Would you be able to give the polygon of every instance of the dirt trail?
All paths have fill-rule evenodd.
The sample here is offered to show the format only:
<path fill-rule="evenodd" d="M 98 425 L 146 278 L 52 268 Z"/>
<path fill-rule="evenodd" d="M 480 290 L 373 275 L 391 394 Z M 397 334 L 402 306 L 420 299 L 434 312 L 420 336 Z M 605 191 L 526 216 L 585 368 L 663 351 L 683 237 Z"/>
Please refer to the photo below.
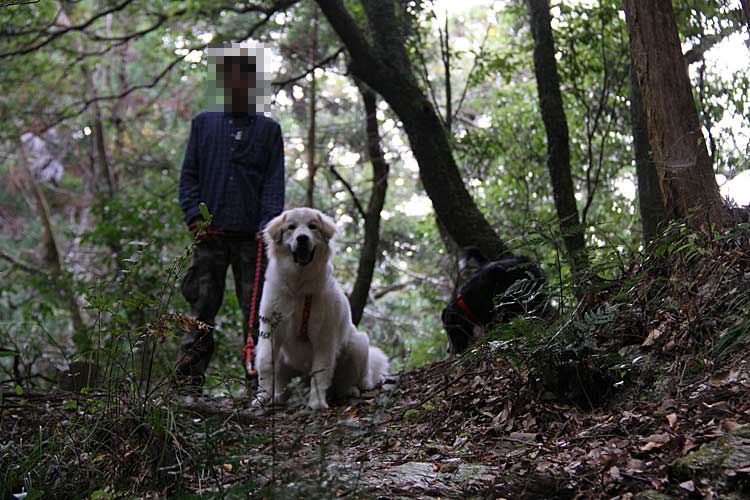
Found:
<path fill-rule="evenodd" d="M 253 484 L 254 496 L 284 498 L 291 496 L 366 498 L 499 498 L 716 498 L 720 494 L 747 492 L 750 471 L 750 436 L 746 426 L 750 420 L 750 374 L 744 361 L 723 376 L 703 377 L 673 386 L 669 396 L 656 400 L 636 388 L 607 407 L 586 411 L 570 405 L 533 397 L 523 377 L 504 361 L 449 360 L 401 376 L 394 388 L 369 392 L 361 398 L 320 413 L 311 413 L 303 407 L 289 407 L 261 418 L 242 408 L 233 415 L 252 444 L 237 444 L 226 449 L 228 464 L 224 469 L 225 486 Z M 232 414 L 231 401 L 193 401 L 193 409 L 225 406 L 219 413 Z M 718 443 L 721 447 L 707 458 L 705 450 Z"/>

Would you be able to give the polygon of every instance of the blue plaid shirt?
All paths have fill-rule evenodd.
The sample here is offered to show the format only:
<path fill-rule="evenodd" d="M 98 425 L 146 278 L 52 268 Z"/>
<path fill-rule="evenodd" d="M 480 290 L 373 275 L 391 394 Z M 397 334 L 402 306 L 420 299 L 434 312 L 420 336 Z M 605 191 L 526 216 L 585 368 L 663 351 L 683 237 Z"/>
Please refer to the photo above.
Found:
<path fill-rule="evenodd" d="M 182 167 L 179 189 L 179 199 L 186 223 L 200 216 L 199 203 L 204 202 L 212 215 L 212 229 L 254 234 L 270 220 L 282 211 L 284 203 L 284 156 L 282 135 L 279 123 L 261 114 L 236 114 L 225 112 L 201 112 L 192 121 L 190 135 Z"/>

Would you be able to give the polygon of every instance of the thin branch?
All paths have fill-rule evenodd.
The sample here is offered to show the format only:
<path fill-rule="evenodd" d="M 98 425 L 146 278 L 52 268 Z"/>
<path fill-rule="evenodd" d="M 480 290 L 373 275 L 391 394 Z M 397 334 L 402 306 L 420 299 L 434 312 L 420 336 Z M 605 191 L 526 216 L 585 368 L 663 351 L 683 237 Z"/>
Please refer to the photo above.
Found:
<path fill-rule="evenodd" d="M 76 111 L 71 113 L 63 114 L 53 121 L 45 125 L 41 132 L 45 132 L 50 129 L 71 118 L 78 116 L 86 111 L 90 105 L 100 101 L 105 101 L 121 99 L 127 96 L 137 90 L 152 88 L 156 86 L 175 66 L 187 56 L 187 54 L 175 59 L 150 82 L 132 86 L 118 94 L 106 95 L 98 96 L 87 99 L 74 105 L 79 107 Z"/>
<path fill-rule="evenodd" d="M 244 7 L 237 7 L 236 1 L 230 4 L 220 5 L 213 9 L 213 12 L 222 11 L 230 11 L 239 14 L 243 14 L 253 12 L 261 13 L 267 15 L 272 15 L 280 9 L 290 7 L 301 0 L 284 0 L 276 3 L 270 7 L 265 7 L 255 4 L 249 4 Z"/>
<path fill-rule="evenodd" d="M 444 286 L 445 282 L 437 278 L 415 272 L 408 269 L 403 269 L 396 264 L 391 257 L 386 254 L 385 253 L 384 257 L 387 263 L 399 272 L 403 273 L 413 278 L 418 281 L 422 282 L 426 282 L 436 286 Z"/>
<path fill-rule="evenodd" d="M 372 296 L 375 299 L 379 299 L 391 292 L 400 290 L 412 284 L 417 280 L 412 279 L 411 280 L 407 280 L 397 283 L 383 287 L 373 291 Z"/>
<path fill-rule="evenodd" d="M 484 52 L 490 32 L 490 25 L 488 22 L 487 28 L 478 53 L 476 54 L 471 68 L 467 76 L 466 83 L 462 91 L 460 98 L 453 115 L 452 119 L 455 120 L 458 116 L 464 103 L 470 84 L 473 74 L 478 65 L 478 61 L 480 57 Z"/>
<path fill-rule="evenodd" d="M 333 165 L 329 165 L 329 169 L 333 174 L 344 186 L 351 196 L 354 204 L 361 216 L 362 216 L 363 220 L 367 220 L 367 215 L 364 209 L 354 191 L 352 187 L 335 168 Z"/>
<path fill-rule="evenodd" d="M 102 11 L 94 15 L 86 21 L 80 24 L 74 25 L 61 30 L 56 31 L 52 33 L 46 38 L 37 44 L 21 49 L 9 52 L 0 53 L 0 58 L 3 58 L 31 53 L 47 45 L 63 35 L 72 31 L 82 31 L 99 19 L 110 14 L 123 10 L 128 5 L 134 0 L 124 0 L 124 1 L 108 9 Z"/>
<path fill-rule="evenodd" d="M 341 47 L 330 55 L 321 60 L 308 69 L 303 73 L 285 80 L 273 81 L 272 85 L 280 89 L 292 83 L 302 79 L 317 69 L 325 66 L 338 57 L 345 50 Z"/>
<path fill-rule="evenodd" d="M 137 37 L 143 36 L 161 27 L 170 17 L 163 14 L 157 14 L 158 18 L 154 24 L 142 30 L 132 33 L 116 36 L 102 36 L 95 33 L 84 32 L 86 36 L 92 40 L 97 41 L 125 42 Z M 181 16 L 187 11 L 183 9 L 172 14 L 172 18 Z"/>
<path fill-rule="evenodd" d="M 24 262 L 18 258 L 0 249 L 0 258 L 1 258 L 9 262 L 14 266 L 22 270 L 32 274 L 45 274 L 47 272 L 31 264 Z"/>
<path fill-rule="evenodd" d="M 39 0 L 0 0 L 0 8 L 7 7 L 23 5 L 34 4 L 39 3 Z"/>
<path fill-rule="evenodd" d="M 415 53 L 420 64 L 418 67 L 420 71 L 419 74 L 425 87 L 427 88 L 429 97 L 432 104 L 436 111 L 436 113 L 442 124 L 447 127 L 445 117 L 439 112 L 440 107 L 437 101 L 436 93 L 431 81 L 429 79 L 429 73 L 424 55 L 419 48 L 424 46 L 425 44 L 422 39 L 419 29 L 417 28 L 415 32 L 418 44 L 417 48 L 415 49 Z M 441 51 L 442 49 L 442 41 L 441 43 Z"/>

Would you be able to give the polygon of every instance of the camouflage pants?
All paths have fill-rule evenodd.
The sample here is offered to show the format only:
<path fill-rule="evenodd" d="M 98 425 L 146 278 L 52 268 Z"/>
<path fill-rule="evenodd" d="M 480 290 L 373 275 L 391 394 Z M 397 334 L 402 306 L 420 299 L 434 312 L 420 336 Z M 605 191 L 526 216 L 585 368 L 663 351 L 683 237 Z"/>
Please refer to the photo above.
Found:
<path fill-rule="evenodd" d="M 181 290 L 185 298 L 190 305 L 193 316 L 200 321 L 211 326 L 215 325 L 215 319 L 223 300 L 227 270 L 231 266 L 235 283 L 235 291 L 243 312 L 243 344 L 249 329 L 249 317 L 253 285 L 255 279 L 258 241 L 254 238 L 240 238 L 221 235 L 213 235 L 196 245 L 192 265 L 187 271 L 182 281 Z M 182 354 L 175 367 L 175 373 L 178 383 L 190 385 L 202 385 L 203 376 L 214 352 L 215 343 L 212 329 L 204 330 L 193 328 L 190 332 L 186 333 L 181 342 Z M 256 312 L 259 305 L 266 262 L 264 254 L 260 271 L 259 288 L 256 299 Z M 257 311 L 253 331 L 257 332 L 258 316 Z M 253 335 L 257 343 L 257 333 Z"/>

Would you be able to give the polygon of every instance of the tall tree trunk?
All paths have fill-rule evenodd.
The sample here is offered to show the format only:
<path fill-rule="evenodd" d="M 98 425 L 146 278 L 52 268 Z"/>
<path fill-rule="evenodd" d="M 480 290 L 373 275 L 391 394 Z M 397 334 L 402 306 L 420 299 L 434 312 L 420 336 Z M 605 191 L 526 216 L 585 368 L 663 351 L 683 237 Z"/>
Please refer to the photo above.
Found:
<path fill-rule="evenodd" d="M 578 272 L 587 267 L 588 261 L 586 252 L 583 227 L 580 223 L 570 165 L 569 132 L 560 87 L 560 83 L 555 56 L 555 50 L 551 24 L 549 0 L 526 0 L 534 42 L 534 66 L 542 118 L 547 136 L 547 164 L 551 180 L 555 205 L 565 248 L 574 273 Z"/>
<path fill-rule="evenodd" d="M 43 229 L 44 260 L 47 268 L 60 286 L 60 290 L 71 316 L 74 343 L 79 353 L 87 352 L 90 347 L 90 340 L 81 310 L 78 305 L 75 291 L 70 277 L 66 276 L 65 264 L 54 229 L 46 196 L 40 186 L 31 173 L 23 143 L 18 149 L 25 178 L 28 182 L 28 191 L 32 192 L 34 200 L 33 205 L 41 220 Z"/>
<path fill-rule="evenodd" d="M 125 123 L 125 115 L 127 108 L 126 102 L 127 97 L 120 99 L 116 99 L 111 107 L 112 121 L 115 127 L 114 154 L 115 161 L 121 161 L 124 155 L 125 143 L 124 145 Z M 116 51 L 119 58 L 119 67 L 117 70 L 117 88 L 116 92 L 120 94 L 124 93 L 128 88 L 127 70 L 129 59 L 129 49 L 130 43 L 126 42 Z"/>
<path fill-rule="evenodd" d="M 367 149 L 373 172 L 373 186 L 364 217 L 365 235 L 360 254 L 357 276 L 349 300 L 352 312 L 352 319 L 355 325 L 359 324 L 368 298 L 375 266 L 377 260 L 380 237 L 380 228 L 381 214 L 386 197 L 389 168 L 380 145 L 381 139 L 378 129 L 376 99 L 375 93 L 364 85 L 359 84 L 366 115 Z"/>
<path fill-rule="evenodd" d="M 314 199 L 315 177 L 317 169 L 316 160 L 316 117 L 317 83 L 315 69 L 311 73 L 309 103 L 309 117 L 307 143 L 307 159 L 308 175 L 306 193 L 306 205 L 309 207 L 314 207 Z M 317 7 L 313 7 L 314 12 L 313 17 L 313 27 L 312 42 L 310 54 L 310 65 L 314 68 L 317 61 L 317 48 L 319 27 L 318 12 Z"/>
<path fill-rule="evenodd" d="M 748 27 L 750 27 L 750 0 L 740 0 L 744 19 Z"/>
<path fill-rule="evenodd" d="M 109 198 L 113 198 L 116 190 L 116 182 L 107 153 L 105 139 L 104 128 L 102 118 L 101 107 L 95 102 L 92 106 L 94 123 L 93 132 L 93 139 L 95 155 L 97 166 L 97 179 L 102 179 Z"/>
<path fill-rule="evenodd" d="M 631 78 L 630 97 L 630 106 L 631 126 L 633 139 L 639 204 L 642 224 L 644 248 L 648 248 L 651 242 L 656 238 L 659 224 L 664 220 L 665 214 L 659 182 L 655 164 L 651 155 L 651 150 L 649 142 L 647 125 L 643 107 L 642 97 L 634 66 L 631 62 L 630 73 Z"/>
<path fill-rule="evenodd" d="M 421 180 L 427 194 L 430 198 L 437 216 L 460 246 L 478 245 L 491 259 L 508 254 L 508 250 L 477 207 L 464 184 L 452 153 L 448 135 L 434 107 L 417 83 L 406 52 L 402 29 L 396 16 L 393 0 L 369 0 L 362 2 L 370 29 L 368 36 L 363 32 L 339 0 L 316 0 L 324 14 L 347 48 L 351 57 L 350 72 L 380 94 L 400 118 L 419 166 Z"/>
<path fill-rule="evenodd" d="M 93 124 L 92 137 L 92 179 L 90 179 L 89 193 L 94 194 L 104 189 L 110 198 L 114 196 L 116 185 L 115 177 L 108 159 L 101 109 L 98 100 L 98 94 L 93 70 L 88 65 L 83 65 L 81 69 L 84 83 L 84 98 L 92 101 L 91 107 Z M 60 23 L 68 29 L 72 24 L 63 2 L 60 2 Z M 76 47 L 79 52 L 86 52 L 85 48 L 81 42 L 76 42 Z"/>
<path fill-rule="evenodd" d="M 633 60 L 643 98 L 644 109 L 648 125 L 650 143 L 659 179 L 667 217 L 687 219 L 688 223 L 695 228 L 707 223 L 715 223 L 721 226 L 729 222 L 728 212 L 723 204 L 701 129 L 685 61 L 681 48 L 671 0 L 653 0 L 646 2 L 635 0 L 624 0 L 624 4 Z"/>

